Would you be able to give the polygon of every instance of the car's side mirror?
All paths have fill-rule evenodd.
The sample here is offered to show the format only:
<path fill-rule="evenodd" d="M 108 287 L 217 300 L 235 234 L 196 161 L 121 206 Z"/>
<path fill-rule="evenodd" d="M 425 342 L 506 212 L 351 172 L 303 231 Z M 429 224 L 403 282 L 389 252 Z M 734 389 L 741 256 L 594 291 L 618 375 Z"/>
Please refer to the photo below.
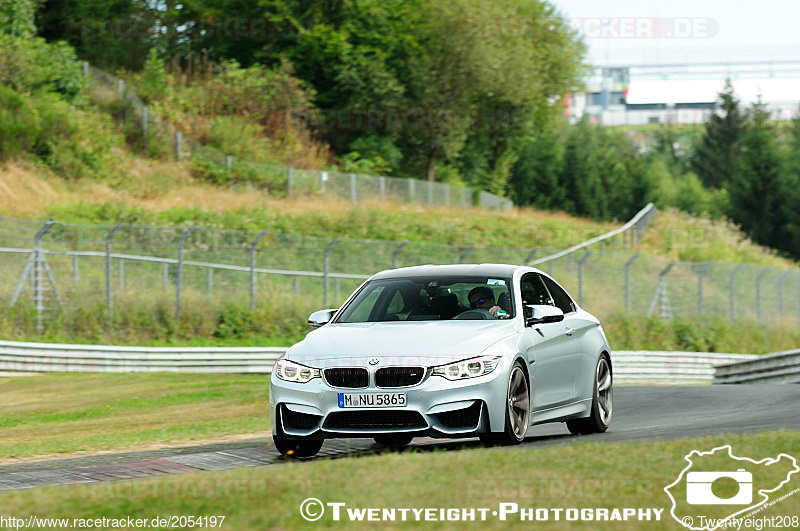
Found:
<path fill-rule="evenodd" d="M 318 328 L 330 322 L 334 315 L 339 309 L 326 309 L 317 311 L 311 314 L 308 319 L 308 325 L 314 328 Z"/>
<path fill-rule="evenodd" d="M 531 326 L 536 324 L 553 323 L 563 321 L 564 317 L 563 311 L 559 308 L 549 305 L 526 305 L 528 317 L 526 319 L 526 326 Z"/>

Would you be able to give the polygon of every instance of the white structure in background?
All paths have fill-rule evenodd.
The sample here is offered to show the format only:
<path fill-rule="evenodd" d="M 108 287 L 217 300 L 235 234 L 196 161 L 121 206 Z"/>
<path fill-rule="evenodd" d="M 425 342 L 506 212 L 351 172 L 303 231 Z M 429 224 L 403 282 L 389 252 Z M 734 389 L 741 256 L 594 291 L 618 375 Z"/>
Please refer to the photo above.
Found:
<path fill-rule="evenodd" d="M 736 96 L 746 109 L 760 97 L 776 120 L 787 120 L 796 116 L 800 103 L 800 58 L 749 60 L 738 60 L 729 59 L 689 64 L 670 63 L 632 64 L 623 66 L 611 65 L 597 67 L 586 83 L 586 93 L 573 95 L 568 101 L 567 116 L 576 121 L 587 113 L 595 122 L 607 125 L 635 125 L 651 123 L 703 123 L 717 106 L 719 93 L 723 91 L 726 79 L 731 79 Z"/>

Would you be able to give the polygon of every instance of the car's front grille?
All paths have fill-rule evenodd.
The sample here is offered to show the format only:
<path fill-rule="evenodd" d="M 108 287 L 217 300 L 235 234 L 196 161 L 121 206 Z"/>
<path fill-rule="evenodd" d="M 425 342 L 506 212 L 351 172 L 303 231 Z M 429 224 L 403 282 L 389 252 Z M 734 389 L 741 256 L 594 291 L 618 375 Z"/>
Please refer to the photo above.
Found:
<path fill-rule="evenodd" d="M 282 420 L 285 428 L 301 430 L 310 430 L 316 428 L 322 416 L 290 411 L 285 405 L 282 410 Z"/>
<path fill-rule="evenodd" d="M 473 405 L 467 408 L 435 414 L 443 426 L 450 428 L 476 428 L 479 421 L 481 402 L 476 401 Z"/>
<path fill-rule="evenodd" d="M 389 367 L 378 369 L 375 374 L 375 379 L 377 387 L 403 387 L 416 385 L 422 380 L 425 374 L 425 369 L 422 367 Z"/>
<path fill-rule="evenodd" d="M 352 411 L 334 412 L 328 415 L 324 428 L 330 429 L 377 429 L 418 428 L 423 429 L 428 426 L 423 417 L 417 411 L 393 410 L 376 410 L 374 411 Z"/>
<path fill-rule="evenodd" d="M 330 368 L 324 370 L 324 377 L 328 384 L 334 387 L 351 388 L 366 388 L 369 384 L 369 374 L 367 370 L 363 368 Z"/>

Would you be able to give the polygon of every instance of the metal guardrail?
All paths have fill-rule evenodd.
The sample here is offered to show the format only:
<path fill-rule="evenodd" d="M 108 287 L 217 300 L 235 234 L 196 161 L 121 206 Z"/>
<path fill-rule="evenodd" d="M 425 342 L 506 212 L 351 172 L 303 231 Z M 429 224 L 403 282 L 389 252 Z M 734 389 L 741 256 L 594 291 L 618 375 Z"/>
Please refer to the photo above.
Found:
<path fill-rule="evenodd" d="M 745 383 L 800 383 L 800 349 L 759 356 L 755 359 L 725 364 L 715 367 L 713 383 L 718 384 Z"/>
<path fill-rule="evenodd" d="M 613 351 L 611 356 L 613 373 L 616 382 L 649 382 L 671 384 L 688 383 L 705 384 L 712 383 L 716 366 L 727 363 L 747 361 L 759 357 L 754 355 L 688 352 L 652 351 Z"/>
<path fill-rule="evenodd" d="M 275 360 L 286 351 L 286 347 L 151 347 L 75 345 L 0 341 L 0 373 L 31 374 L 50 372 L 153 372 L 157 371 L 199 373 L 270 373 Z M 699 383 L 711 383 L 716 365 L 734 362 L 748 361 L 758 357 L 753 355 L 644 351 L 614 351 L 611 357 L 616 382 Z"/>
<path fill-rule="evenodd" d="M 580 243 L 554 254 L 527 262 L 526 265 L 536 265 L 567 256 L 577 251 L 588 247 L 594 244 L 603 242 L 606 240 L 614 238 L 618 235 L 622 235 L 623 239 L 623 248 L 636 246 L 635 245 L 649 225 L 657 210 L 653 203 L 648 203 L 645 207 L 640 210 L 633 218 L 620 228 L 614 230 L 586 241 Z M 629 233 L 630 245 L 627 240 Z"/>
<path fill-rule="evenodd" d="M 32 374 L 50 372 L 154 372 L 158 371 L 196 373 L 270 373 L 276 359 L 286 351 L 286 347 L 142 347 L 56 344 L 0 341 L 0 373 L 19 373 Z"/>

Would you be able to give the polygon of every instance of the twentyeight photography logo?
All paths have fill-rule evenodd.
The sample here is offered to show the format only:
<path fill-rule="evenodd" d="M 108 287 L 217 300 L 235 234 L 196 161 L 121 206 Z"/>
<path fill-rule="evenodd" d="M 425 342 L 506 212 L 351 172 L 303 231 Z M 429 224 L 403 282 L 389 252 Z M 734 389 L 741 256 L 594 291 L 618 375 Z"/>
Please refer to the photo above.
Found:
<path fill-rule="evenodd" d="M 664 489 L 672 501 L 671 515 L 686 528 L 694 530 L 711 530 L 729 527 L 741 520 L 756 520 L 758 511 L 766 504 L 774 504 L 779 497 L 795 493 L 788 484 L 794 474 L 800 470 L 794 457 L 782 453 L 774 458 L 765 458 L 758 461 L 745 457 L 734 456 L 730 444 L 705 452 L 693 451 L 684 457 L 688 463 L 675 481 Z"/>

